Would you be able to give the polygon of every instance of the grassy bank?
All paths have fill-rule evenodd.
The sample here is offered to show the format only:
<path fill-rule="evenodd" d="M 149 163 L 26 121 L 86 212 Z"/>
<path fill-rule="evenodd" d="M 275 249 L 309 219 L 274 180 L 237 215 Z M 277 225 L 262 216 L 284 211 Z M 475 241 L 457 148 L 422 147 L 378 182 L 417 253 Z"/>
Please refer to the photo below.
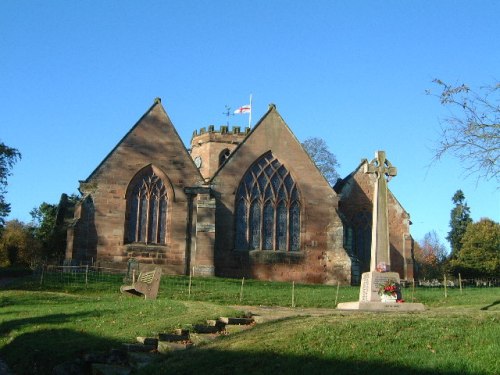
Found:
<path fill-rule="evenodd" d="M 500 350 L 498 314 L 473 313 L 463 314 L 457 311 L 452 313 L 428 312 L 418 315 L 378 314 L 335 314 L 326 317 L 294 318 L 270 324 L 259 325 L 252 330 L 224 338 L 203 348 L 174 355 L 144 371 L 144 374 L 197 374 L 201 368 L 209 374 L 497 374 L 500 369 L 498 354 Z"/>
<path fill-rule="evenodd" d="M 345 313 L 332 310 L 332 314 L 326 317 L 292 318 L 277 322 L 258 325 L 251 330 L 228 336 L 204 347 L 168 357 L 143 372 L 149 374 L 172 373 L 184 374 L 242 374 L 321 373 L 354 374 L 362 373 L 463 374 L 500 374 L 500 292 L 499 288 L 469 288 L 460 293 L 459 289 L 450 289 L 446 299 L 442 289 L 418 289 L 414 292 L 406 291 L 404 298 L 425 303 L 429 310 L 419 314 L 390 314 Z M 38 279 L 28 278 L 0 292 L 0 356 L 19 374 L 49 374 L 54 365 L 89 351 L 105 350 L 125 342 L 133 342 L 136 336 L 154 335 L 223 315 L 237 315 L 238 311 L 229 306 L 240 304 L 256 305 L 291 306 L 292 284 L 246 281 L 241 294 L 241 280 L 209 279 L 194 279 L 189 287 L 186 278 L 165 278 L 162 282 L 159 298 L 154 301 L 125 297 L 118 292 L 120 280 L 106 280 L 86 285 L 74 282 L 52 283 L 47 280 L 41 286 Z M 293 289 L 295 305 L 305 307 L 334 307 L 335 298 L 343 302 L 357 299 L 358 287 L 340 287 L 338 295 L 336 286 L 294 285 Z"/>

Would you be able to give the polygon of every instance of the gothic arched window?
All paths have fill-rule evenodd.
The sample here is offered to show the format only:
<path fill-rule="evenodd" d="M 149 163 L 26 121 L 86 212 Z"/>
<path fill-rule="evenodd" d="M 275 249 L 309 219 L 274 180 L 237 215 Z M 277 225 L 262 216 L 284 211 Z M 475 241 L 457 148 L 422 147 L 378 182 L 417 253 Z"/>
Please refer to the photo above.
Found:
<path fill-rule="evenodd" d="M 127 234 L 126 238 L 128 243 L 135 243 L 133 242 L 156 244 L 166 244 L 167 215 L 167 207 L 168 201 L 166 189 L 163 181 L 150 168 L 149 172 L 141 175 L 143 177 L 134 179 L 130 194 L 128 198 L 128 213 Z"/>
<path fill-rule="evenodd" d="M 235 248 L 239 250 L 251 250 L 258 249 L 267 250 L 300 251 L 300 196 L 296 185 L 288 170 L 273 156 L 271 152 L 267 152 L 248 170 L 241 181 L 236 194 L 235 219 L 236 234 L 235 239 Z"/>

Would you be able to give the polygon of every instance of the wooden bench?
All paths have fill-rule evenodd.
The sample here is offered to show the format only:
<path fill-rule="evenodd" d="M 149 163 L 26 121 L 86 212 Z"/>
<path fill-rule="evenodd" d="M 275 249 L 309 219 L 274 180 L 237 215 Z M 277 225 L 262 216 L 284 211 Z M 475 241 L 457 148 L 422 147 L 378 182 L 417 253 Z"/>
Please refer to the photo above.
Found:
<path fill-rule="evenodd" d="M 133 295 L 142 297 L 143 295 L 145 299 L 156 299 L 158 292 L 159 286 L 162 270 L 160 267 L 156 267 L 154 270 L 140 273 L 137 280 L 133 280 L 132 285 L 124 285 L 119 288 L 122 293 L 129 293 Z"/>

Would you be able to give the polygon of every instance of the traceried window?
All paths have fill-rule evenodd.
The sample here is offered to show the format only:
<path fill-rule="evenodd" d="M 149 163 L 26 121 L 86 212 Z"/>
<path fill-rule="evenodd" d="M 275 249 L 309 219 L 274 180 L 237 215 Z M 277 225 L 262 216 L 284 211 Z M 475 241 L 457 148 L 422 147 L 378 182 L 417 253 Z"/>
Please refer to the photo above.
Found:
<path fill-rule="evenodd" d="M 300 251 L 300 196 L 296 185 L 288 170 L 269 151 L 259 159 L 246 173 L 241 181 L 236 194 L 235 225 L 236 230 L 235 247 L 239 250 L 258 250 Z"/>
<path fill-rule="evenodd" d="M 127 232 L 127 243 L 133 243 L 166 244 L 167 214 L 167 206 L 168 202 L 166 188 L 163 181 L 151 170 L 141 178 L 136 180 L 128 200 L 129 210 Z"/>

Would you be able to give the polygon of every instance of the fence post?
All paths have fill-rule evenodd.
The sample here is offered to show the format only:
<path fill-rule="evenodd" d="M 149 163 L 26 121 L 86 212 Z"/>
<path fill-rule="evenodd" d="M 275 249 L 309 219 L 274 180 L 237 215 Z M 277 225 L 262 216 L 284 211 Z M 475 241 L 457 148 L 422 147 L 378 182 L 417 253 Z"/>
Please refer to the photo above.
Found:
<path fill-rule="evenodd" d="M 461 273 L 459 273 L 459 282 L 460 294 L 462 295 L 463 290 L 462 289 L 462 284 Z"/>
<path fill-rule="evenodd" d="M 240 303 L 242 302 L 243 294 L 243 290 L 245 278 L 243 277 L 241 282 L 240 295 L 240 300 L 239 298 Z"/>
<path fill-rule="evenodd" d="M 40 285 L 43 285 L 44 271 L 45 267 L 46 266 L 42 264 L 42 268 L 40 280 Z"/>
<path fill-rule="evenodd" d="M 340 281 L 338 281 L 337 284 L 336 294 L 335 299 L 335 303 L 334 305 L 336 308 L 338 299 L 339 291 Z"/>
<path fill-rule="evenodd" d="M 447 282 L 446 273 L 444 276 L 444 297 L 447 298 Z"/>
<path fill-rule="evenodd" d="M 188 293 L 188 297 L 190 297 L 191 293 L 192 279 L 192 275 L 193 271 L 191 271 L 189 277 Z"/>
<path fill-rule="evenodd" d="M 412 282 L 412 302 L 414 302 L 415 285 L 415 280 L 413 277 Z"/>
<path fill-rule="evenodd" d="M 88 286 L 88 271 L 89 267 L 87 263 L 85 273 L 85 283 L 87 289 Z"/>
<path fill-rule="evenodd" d="M 292 308 L 296 307 L 295 306 L 295 284 L 293 280 L 292 285 Z"/>

